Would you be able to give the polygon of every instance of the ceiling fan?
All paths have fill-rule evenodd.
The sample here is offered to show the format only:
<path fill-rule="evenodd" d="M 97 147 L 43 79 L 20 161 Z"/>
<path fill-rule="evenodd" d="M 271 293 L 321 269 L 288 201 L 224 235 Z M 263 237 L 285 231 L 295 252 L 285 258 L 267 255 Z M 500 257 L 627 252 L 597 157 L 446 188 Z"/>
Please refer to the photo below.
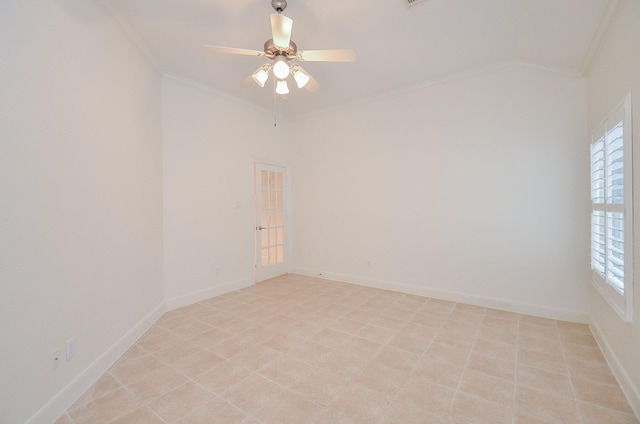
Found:
<path fill-rule="evenodd" d="M 262 88 L 268 79 L 271 71 L 275 77 L 276 93 L 281 94 L 289 94 L 286 79 L 291 75 L 299 88 L 305 87 L 310 91 L 316 91 L 320 86 L 298 63 L 289 63 L 295 60 L 310 62 L 314 61 L 321 62 L 353 62 L 356 58 L 356 51 L 349 49 L 315 50 L 298 51 L 296 44 L 290 39 L 293 25 L 293 20 L 281 13 L 287 8 L 287 0 L 272 0 L 271 4 L 277 13 L 271 14 L 272 39 L 265 41 L 263 51 L 206 45 L 203 47 L 212 52 L 234 54 L 268 58 L 272 61 L 263 65 L 254 72 L 248 80 L 252 80 Z"/>

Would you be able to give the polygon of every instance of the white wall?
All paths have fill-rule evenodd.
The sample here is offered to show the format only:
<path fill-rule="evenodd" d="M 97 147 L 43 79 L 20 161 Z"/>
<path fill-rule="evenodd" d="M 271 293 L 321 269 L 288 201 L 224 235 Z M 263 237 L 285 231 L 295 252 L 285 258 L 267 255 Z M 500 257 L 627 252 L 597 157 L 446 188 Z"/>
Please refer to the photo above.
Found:
<path fill-rule="evenodd" d="M 637 242 L 640 238 L 640 172 L 636 171 L 640 160 L 640 0 L 633 3 L 627 1 L 617 19 L 611 26 L 611 31 L 589 70 L 588 77 L 588 104 L 589 128 L 594 130 L 622 100 L 630 90 L 633 94 L 634 183 L 634 239 L 636 240 L 634 252 L 634 322 L 630 325 L 625 323 L 600 295 L 596 290 L 592 289 L 591 315 L 593 328 L 603 350 L 637 414 L 640 415 L 640 249 Z M 632 13 L 635 6 L 636 13 Z"/>
<path fill-rule="evenodd" d="M 162 99 L 163 115 L 164 213 L 164 259 L 165 297 L 169 310 L 225 292 L 253 284 L 254 246 L 254 216 L 252 207 L 253 165 L 254 160 L 287 165 L 289 160 L 287 121 L 282 118 L 278 118 L 278 126 L 274 127 L 274 116 L 268 111 L 256 109 L 205 89 L 170 76 L 164 78 Z"/>
<path fill-rule="evenodd" d="M 292 121 L 292 144 L 294 219 L 294 271 L 348 281 L 547 316 L 588 321 L 588 214 L 584 208 L 588 201 L 588 155 L 583 143 L 586 138 L 585 83 L 581 78 L 522 65 L 514 64 L 487 69 L 424 87 Z"/>
<path fill-rule="evenodd" d="M 145 321 L 162 303 L 161 257 L 162 253 L 160 106 L 160 77 L 137 53 L 93 1 L 34 1 L 4 0 L 0 2 L 0 182 L 0 374 L 0 423 L 51 422 L 119 355 L 128 335 L 134 338 Z M 64 349 L 65 340 L 76 336 L 76 356 L 52 372 L 49 367 L 49 353 L 55 348 Z"/>

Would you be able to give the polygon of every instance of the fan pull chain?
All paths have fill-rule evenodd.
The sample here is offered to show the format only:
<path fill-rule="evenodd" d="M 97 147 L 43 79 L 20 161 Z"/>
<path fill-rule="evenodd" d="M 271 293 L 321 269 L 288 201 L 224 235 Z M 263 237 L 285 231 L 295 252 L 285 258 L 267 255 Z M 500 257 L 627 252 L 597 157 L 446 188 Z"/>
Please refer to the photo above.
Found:
<path fill-rule="evenodd" d="M 277 101 L 276 103 L 277 94 L 275 90 L 276 88 L 276 79 L 274 75 L 273 81 L 274 80 L 273 94 L 273 98 L 274 118 L 274 127 L 277 127 Z"/>

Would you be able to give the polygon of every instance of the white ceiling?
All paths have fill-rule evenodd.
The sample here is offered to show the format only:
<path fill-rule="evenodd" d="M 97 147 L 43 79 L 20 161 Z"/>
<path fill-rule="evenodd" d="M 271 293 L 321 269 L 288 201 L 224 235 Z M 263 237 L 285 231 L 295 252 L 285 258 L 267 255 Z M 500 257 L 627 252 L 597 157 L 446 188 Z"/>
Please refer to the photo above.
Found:
<path fill-rule="evenodd" d="M 609 0 L 426 0 L 408 9 L 401 0 L 289 0 L 285 14 L 294 20 L 292 38 L 300 50 L 352 48 L 359 54 L 356 63 L 331 63 L 305 62 L 303 66 L 321 85 L 320 90 L 313 93 L 293 87 L 285 99 L 278 100 L 278 111 L 288 116 L 303 114 L 410 87 L 471 69 L 509 61 L 520 61 L 575 72 L 579 72 Z M 261 58 L 211 53 L 200 48 L 205 44 L 261 50 L 265 41 L 271 37 L 269 16 L 273 11 L 270 0 L 101 0 L 152 56 L 163 71 L 184 77 L 267 109 L 273 108 L 273 90 L 268 82 L 264 89 L 254 85 L 242 88 L 243 81 L 267 59 Z"/>

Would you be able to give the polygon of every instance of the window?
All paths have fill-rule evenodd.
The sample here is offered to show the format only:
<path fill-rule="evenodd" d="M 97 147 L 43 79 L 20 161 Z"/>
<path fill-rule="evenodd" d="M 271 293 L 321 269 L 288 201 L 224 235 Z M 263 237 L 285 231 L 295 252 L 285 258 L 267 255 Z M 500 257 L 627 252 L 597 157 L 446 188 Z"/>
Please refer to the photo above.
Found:
<path fill-rule="evenodd" d="M 632 256 L 632 165 L 631 94 L 628 94 L 623 104 L 612 113 L 597 130 L 592 133 L 591 146 L 591 263 L 593 284 L 614 309 L 627 321 L 631 321 L 633 291 Z"/>

